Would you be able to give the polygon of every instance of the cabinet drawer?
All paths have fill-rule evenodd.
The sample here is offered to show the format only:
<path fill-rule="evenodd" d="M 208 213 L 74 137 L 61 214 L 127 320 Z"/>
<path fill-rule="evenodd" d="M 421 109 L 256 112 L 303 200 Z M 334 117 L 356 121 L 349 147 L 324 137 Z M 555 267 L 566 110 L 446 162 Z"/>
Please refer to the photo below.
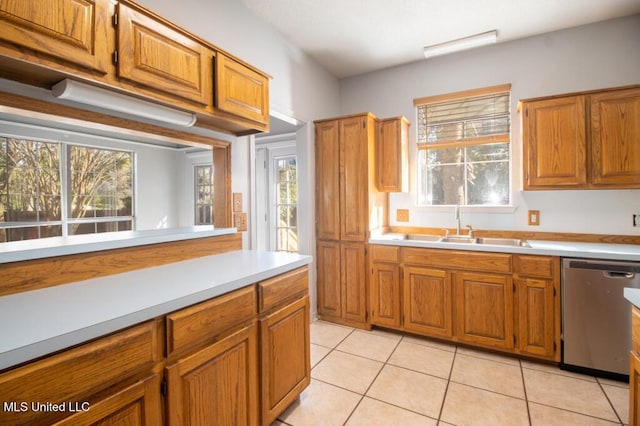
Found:
<path fill-rule="evenodd" d="M 307 293 L 308 289 L 308 268 L 306 266 L 259 283 L 259 311 L 264 312 Z"/>
<path fill-rule="evenodd" d="M 373 262 L 378 262 L 399 263 L 399 247 L 378 245 L 371 245 L 372 258 Z"/>
<path fill-rule="evenodd" d="M 89 397 L 113 385 L 137 374 L 151 369 L 162 357 L 163 350 L 155 320 L 128 329 L 6 372 L 0 376 L 0 401 L 50 402 L 55 404 L 87 401 Z M 60 413 L 29 410 L 19 413 L 0 410 L 0 424 L 45 424 L 56 418 L 61 418 Z"/>
<path fill-rule="evenodd" d="M 510 254 L 477 252 L 471 251 L 446 250 L 414 248 L 402 248 L 402 261 L 406 264 L 413 264 L 423 266 L 429 266 L 450 269 L 457 269 L 506 273 L 511 273 L 511 260 L 512 256 Z"/>
<path fill-rule="evenodd" d="M 543 256 L 519 255 L 514 255 L 514 268 L 516 272 L 523 276 L 539 277 L 544 278 L 552 278 L 554 273 L 554 265 L 559 262 L 558 258 Z"/>
<path fill-rule="evenodd" d="M 252 321 L 256 314 L 256 295 L 254 286 L 249 286 L 192 306 L 170 314 L 166 316 L 167 332 L 167 355 L 192 346 L 209 342 L 234 326 Z"/>

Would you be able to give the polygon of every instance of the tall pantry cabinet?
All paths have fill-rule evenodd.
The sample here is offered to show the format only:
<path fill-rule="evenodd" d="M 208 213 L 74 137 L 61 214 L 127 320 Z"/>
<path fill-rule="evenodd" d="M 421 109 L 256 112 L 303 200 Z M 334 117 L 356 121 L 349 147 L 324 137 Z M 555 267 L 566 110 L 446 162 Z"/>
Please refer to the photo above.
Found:
<path fill-rule="evenodd" d="M 315 121 L 316 189 L 317 272 L 318 306 L 319 318 L 362 328 L 368 328 L 367 307 L 367 242 L 371 231 L 387 224 L 388 195 L 377 191 L 375 181 L 375 137 L 376 117 L 369 113 Z"/>

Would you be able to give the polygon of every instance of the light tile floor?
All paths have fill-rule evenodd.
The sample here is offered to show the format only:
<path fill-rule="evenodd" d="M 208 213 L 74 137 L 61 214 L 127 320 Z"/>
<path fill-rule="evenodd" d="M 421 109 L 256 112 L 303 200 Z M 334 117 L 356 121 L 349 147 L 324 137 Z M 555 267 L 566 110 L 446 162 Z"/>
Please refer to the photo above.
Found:
<path fill-rule="evenodd" d="M 316 320 L 311 326 L 311 384 L 302 394 L 279 418 L 272 426 L 353 425 L 458 425 L 498 425 L 571 426 L 627 424 L 628 420 L 628 384 L 563 371 L 555 367 L 414 337 L 375 330 L 368 332 Z"/>

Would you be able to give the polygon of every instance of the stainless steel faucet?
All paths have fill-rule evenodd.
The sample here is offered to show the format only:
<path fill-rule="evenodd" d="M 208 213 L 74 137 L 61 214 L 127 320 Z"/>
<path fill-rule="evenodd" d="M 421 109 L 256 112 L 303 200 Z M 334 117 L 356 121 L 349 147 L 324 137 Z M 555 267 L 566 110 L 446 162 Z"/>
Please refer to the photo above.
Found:
<path fill-rule="evenodd" d="M 457 228 L 457 230 L 456 235 L 461 235 L 461 231 L 460 214 L 460 205 L 456 205 L 455 210 L 455 217 Z"/>

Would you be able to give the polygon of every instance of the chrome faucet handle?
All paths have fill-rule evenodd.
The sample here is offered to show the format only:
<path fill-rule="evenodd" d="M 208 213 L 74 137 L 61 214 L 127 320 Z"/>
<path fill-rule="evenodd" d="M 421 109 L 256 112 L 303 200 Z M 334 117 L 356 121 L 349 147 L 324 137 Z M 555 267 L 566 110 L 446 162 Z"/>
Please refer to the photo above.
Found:
<path fill-rule="evenodd" d="M 447 228 L 443 229 L 445 233 L 445 235 L 443 236 L 448 237 L 449 235 L 449 229 L 445 229 Z"/>
<path fill-rule="evenodd" d="M 469 236 L 469 237 L 473 238 L 474 234 L 474 231 L 471 225 L 466 225 L 466 226 L 469 230 L 468 234 Z"/>

